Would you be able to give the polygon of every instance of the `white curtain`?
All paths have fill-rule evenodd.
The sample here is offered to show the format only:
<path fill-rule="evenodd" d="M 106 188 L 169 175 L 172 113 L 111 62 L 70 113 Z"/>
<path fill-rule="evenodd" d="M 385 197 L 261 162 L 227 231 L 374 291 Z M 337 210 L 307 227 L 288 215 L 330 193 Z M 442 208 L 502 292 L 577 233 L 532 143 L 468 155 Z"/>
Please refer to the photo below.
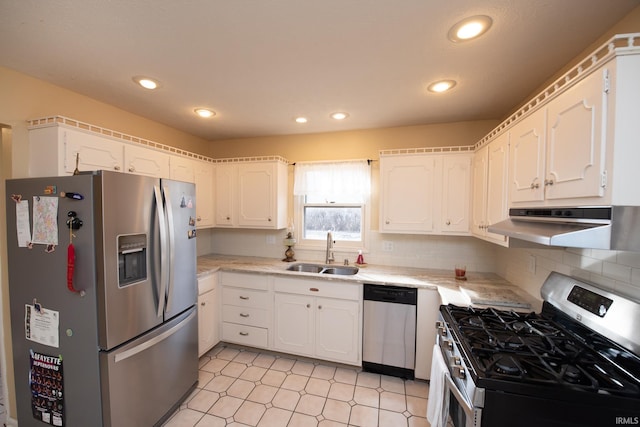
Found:
<path fill-rule="evenodd" d="M 294 183 L 294 196 L 311 195 L 323 197 L 329 200 L 336 198 L 351 198 L 360 197 L 364 201 L 370 192 L 370 168 L 368 160 L 351 160 L 347 161 L 323 162 L 299 162 L 295 164 Z"/>

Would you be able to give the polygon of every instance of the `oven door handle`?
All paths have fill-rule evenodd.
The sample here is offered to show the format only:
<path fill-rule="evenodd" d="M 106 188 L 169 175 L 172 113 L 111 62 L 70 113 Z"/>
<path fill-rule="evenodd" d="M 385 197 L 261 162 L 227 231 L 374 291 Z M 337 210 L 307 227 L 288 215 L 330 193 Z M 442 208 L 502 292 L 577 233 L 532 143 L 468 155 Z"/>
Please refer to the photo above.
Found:
<path fill-rule="evenodd" d="M 458 389 L 452 379 L 450 375 L 445 375 L 445 379 L 447 383 L 447 388 L 453 393 L 455 398 L 459 402 L 463 409 L 465 413 L 469 418 L 469 419 L 473 419 L 474 413 L 474 408 L 469 404 L 467 400 L 463 395 Z"/>

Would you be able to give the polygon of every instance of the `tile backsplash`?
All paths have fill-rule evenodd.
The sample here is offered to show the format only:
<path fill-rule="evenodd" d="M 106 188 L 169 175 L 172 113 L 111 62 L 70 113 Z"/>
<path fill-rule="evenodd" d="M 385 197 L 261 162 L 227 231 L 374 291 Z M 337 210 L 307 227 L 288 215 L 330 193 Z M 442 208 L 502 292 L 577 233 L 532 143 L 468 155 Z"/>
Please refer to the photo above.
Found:
<path fill-rule="evenodd" d="M 532 249 L 508 248 L 498 247 L 496 253 L 496 268 L 495 273 L 516 285 L 524 289 L 530 294 L 540 299 L 540 289 L 545 279 L 551 271 L 555 271 L 580 278 L 595 283 L 600 286 L 631 298 L 640 301 L 640 253 L 591 249 L 555 248 L 540 247 Z"/>

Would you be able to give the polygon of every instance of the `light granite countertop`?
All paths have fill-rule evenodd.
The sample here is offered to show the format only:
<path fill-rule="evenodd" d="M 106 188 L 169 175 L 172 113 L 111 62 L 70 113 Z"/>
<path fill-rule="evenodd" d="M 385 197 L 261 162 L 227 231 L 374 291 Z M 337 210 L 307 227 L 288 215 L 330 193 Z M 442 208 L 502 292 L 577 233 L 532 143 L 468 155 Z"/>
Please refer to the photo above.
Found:
<path fill-rule="evenodd" d="M 357 274 L 348 276 L 288 271 L 287 269 L 292 263 L 286 263 L 276 259 L 268 258 L 216 255 L 205 255 L 197 258 L 198 277 L 218 271 L 229 271 L 288 276 L 295 276 L 312 279 L 346 283 L 361 283 L 435 289 L 439 292 L 443 304 L 484 307 L 490 306 L 502 309 L 511 309 L 523 311 L 539 311 L 541 303 L 523 290 L 495 274 L 491 273 L 468 272 L 466 281 L 456 280 L 452 271 L 445 270 L 375 265 L 367 265 L 360 268 Z M 296 261 L 301 262 L 319 264 L 313 261 Z"/>

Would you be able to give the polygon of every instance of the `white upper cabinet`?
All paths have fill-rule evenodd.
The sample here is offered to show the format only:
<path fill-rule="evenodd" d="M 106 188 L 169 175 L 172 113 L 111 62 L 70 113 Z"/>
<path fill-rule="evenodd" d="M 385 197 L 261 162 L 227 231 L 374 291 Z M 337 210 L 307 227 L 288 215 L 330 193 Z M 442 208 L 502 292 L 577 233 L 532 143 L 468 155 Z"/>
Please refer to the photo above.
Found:
<path fill-rule="evenodd" d="M 179 156 L 171 156 L 170 165 L 170 178 L 173 180 L 195 183 L 195 161 L 191 159 L 185 157 Z"/>
<path fill-rule="evenodd" d="M 168 154 L 146 148 L 141 146 L 129 145 L 124 145 L 124 158 L 125 172 L 161 178 L 169 178 L 170 174 L 170 157 Z"/>
<path fill-rule="evenodd" d="M 215 227 L 226 227 L 277 229 L 285 228 L 287 224 L 287 164 L 281 160 L 271 160 L 267 161 L 253 161 L 226 163 L 217 163 L 215 167 Z"/>
<path fill-rule="evenodd" d="M 610 70 L 606 68 L 588 76 L 561 94 L 544 106 L 515 124 L 512 130 L 512 139 L 511 202 L 515 205 L 551 203 L 558 205 L 557 201 L 566 201 L 566 204 L 576 204 L 572 199 L 587 198 L 599 198 L 604 195 L 606 180 L 604 157 L 606 140 L 602 131 L 607 122 L 606 100 L 608 96 L 607 83 Z"/>
<path fill-rule="evenodd" d="M 488 232 L 488 226 L 504 219 L 508 216 L 508 193 L 507 189 L 508 181 L 509 149 L 510 132 L 505 132 L 476 152 L 473 161 L 473 218 L 471 230 L 474 235 L 483 239 L 503 245 L 508 243 L 507 237 Z"/>
<path fill-rule="evenodd" d="M 418 153 L 386 156 L 381 152 L 380 163 L 381 191 L 380 200 L 380 231 L 392 233 L 437 234 L 469 234 L 471 185 L 471 153 L 445 154 Z"/>
<path fill-rule="evenodd" d="M 439 219 L 440 228 L 443 233 L 468 233 L 470 225 L 471 183 L 472 185 L 471 172 L 472 155 L 468 154 L 461 155 L 448 155 L 442 157 L 442 194 L 441 215 Z"/>
<path fill-rule="evenodd" d="M 213 163 L 205 161 L 194 160 L 194 181 L 196 185 L 196 197 L 197 203 L 196 208 L 197 220 L 196 227 L 212 227 L 214 223 L 214 170 Z"/>
<path fill-rule="evenodd" d="M 426 233 L 434 231 L 434 212 L 436 169 L 436 157 L 428 155 L 403 155 L 401 156 L 380 157 L 380 198 L 381 202 L 380 211 L 380 232 L 411 233 Z"/>
<path fill-rule="evenodd" d="M 510 132 L 511 136 L 510 151 L 511 164 L 510 177 L 510 197 L 511 203 L 526 202 L 539 202 L 544 200 L 545 159 L 546 139 L 546 109 L 542 108 L 514 125 Z"/>

